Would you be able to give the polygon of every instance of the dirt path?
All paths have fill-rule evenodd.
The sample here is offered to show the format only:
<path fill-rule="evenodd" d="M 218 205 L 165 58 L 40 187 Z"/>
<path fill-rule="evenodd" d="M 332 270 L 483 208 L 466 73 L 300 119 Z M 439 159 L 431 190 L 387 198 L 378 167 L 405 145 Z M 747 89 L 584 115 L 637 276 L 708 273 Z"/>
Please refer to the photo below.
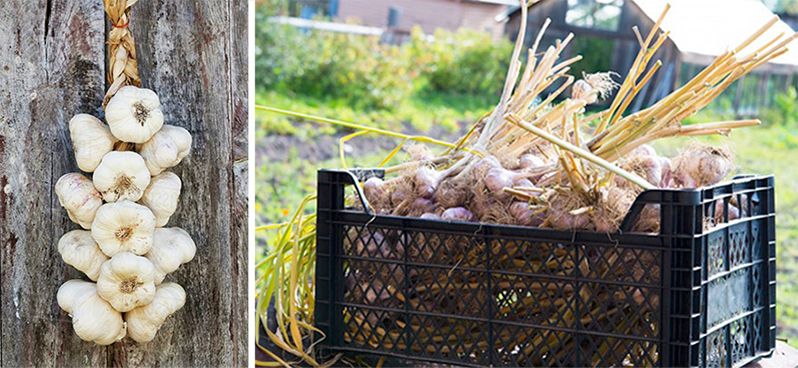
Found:
<path fill-rule="evenodd" d="M 353 132 L 349 132 L 339 132 L 333 135 L 321 135 L 313 137 L 300 137 L 292 135 L 269 135 L 259 139 L 256 145 L 256 165 L 260 166 L 269 162 L 284 161 L 288 159 L 291 148 L 296 147 L 299 159 L 315 162 L 325 161 L 338 156 L 339 148 L 339 139 Z M 388 151 L 393 149 L 401 142 L 399 139 L 375 134 L 369 134 L 352 139 L 346 143 L 346 155 L 353 157 L 359 157 L 364 154 L 382 151 Z M 453 132 L 439 126 L 435 126 L 428 132 L 420 132 L 414 129 L 408 124 L 404 124 L 405 128 L 401 133 L 415 135 L 422 135 L 451 142 L 456 140 L 465 133 L 470 126 L 463 124 L 461 131 Z"/>

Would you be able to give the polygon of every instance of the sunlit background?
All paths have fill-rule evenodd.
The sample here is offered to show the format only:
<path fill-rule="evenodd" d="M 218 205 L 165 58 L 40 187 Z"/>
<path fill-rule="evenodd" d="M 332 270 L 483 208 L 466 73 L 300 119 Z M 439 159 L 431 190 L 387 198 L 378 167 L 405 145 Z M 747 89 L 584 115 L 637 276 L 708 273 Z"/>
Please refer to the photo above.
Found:
<path fill-rule="evenodd" d="M 273 0 L 257 2 L 256 35 L 256 104 L 276 107 L 448 140 L 456 139 L 498 101 L 520 19 L 516 0 Z M 798 174 L 794 164 L 798 151 L 798 77 L 798 57 L 792 52 L 736 82 L 705 110 L 690 118 L 693 123 L 752 117 L 761 119 L 764 125 L 736 132 L 730 137 L 704 138 L 714 143 L 731 142 L 736 148 L 738 172 L 776 175 L 777 225 L 777 335 L 798 348 Z M 664 65 L 631 105 L 630 112 L 648 106 L 691 78 L 727 47 L 738 43 L 775 13 L 780 16 L 785 32 L 798 26 L 798 0 L 670 0 L 674 7 L 662 28 L 672 32 L 672 37 L 656 55 Z M 305 196 L 315 192 L 316 169 L 342 167 L 338 155 L 339 139 L 349 131 L 261 112 L 257 114 L 256 170 L 256 224 L 283 223 Z M 639 48 L 632 26 L 638 26 L 641 34 L 646 34 L 666 2 L 655 0 L 543 0 L 529 9 L 529 43 L 547 17 L 553 20 L 542 43 L 550 44 L 572 32 L 577 36 L 563 56 L 583 55 L 584 59 L 572 69 L 572 74 L 628 70 Z M 390 139 L 365 135 L 345 143 L 349 166 L 374 167 L 398 142 Z M 686 140 L 669 139 L 657 144 L 657 149 L 672 157 Z M 267 252 L 268 233 L 258 233 L 258 258 Z"/>

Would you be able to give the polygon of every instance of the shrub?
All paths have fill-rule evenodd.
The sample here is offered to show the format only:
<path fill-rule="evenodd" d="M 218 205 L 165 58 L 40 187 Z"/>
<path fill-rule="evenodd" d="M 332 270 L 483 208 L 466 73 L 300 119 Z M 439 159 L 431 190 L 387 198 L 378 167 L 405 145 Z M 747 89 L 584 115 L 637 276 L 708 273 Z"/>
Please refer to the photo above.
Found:
<path fill-rule="evenodd" d="M 399 48 L 380 44 L 378 37 L 325 32 L 299 29 L 291 26 L 276 24 L 268 21 L 269 14 L 259 10 L 256 31 L 256 84 L 259 89 L 290 92 L 307 96 L 334 100 L 358 108 L 391 108 L 397 106 L 412 90 L 412 82 L 407 69 L 407 58 L 403 56 Z"/>
<path fill-rule="evenodd" d="M 417 26 L 412 32 L 411 43 L 408 47 L 410 56 L 415 66 L 428 82 L 426 88 L 433 91 L 461 93 L 481 95 L 495 95 L 500 93 L 509 64 L 513 46 L 508 40 L 493 41 L 488 33 L 465 29 L 460 29 L 454 32 L 438 29 L 432 38 L 427 37 Z"/>
<path fill-rule="evenodd" d="M 291 81 L 304 74 L 308 71 L 317 67 L 313 62 L 311 49 L 296 46 L 304 43 L 304 36 L 291 26 L 277 24 L 265 21 L 265 16 L 259 13 L 259 19 L 256 23 L 256 44 L 255 75 L 256 85 L 260 88 L 268 90 L 285 90 Z"/>
<path fill-rule="evenodd" d="M 285 86 L 288 90 L 316 97 L 331 97 L 341 99 L 349 105 L 359 108 L 394 108 L 411 93 L 413 85 L 407 69 L 407 60 L 397 47 L 380 44 L 378 37 L 324 32 L 307 32 L 303 47 L 314 51 L 307 63 L 313 66 L 290 78 L 289 85 Z"/>
<path fill-rule="evenodd" d="M 494 100 L 502 87 L 512 49 L 508 40 L 492 41 L 487 33 L 470 30 L 447 31 L 437 30 L 433 38 L 425 36 L 420 28 L 414 29 L 410 42 L 401 46 L 382 44 L 379 37 L 306 30 L 271 22 L 267 19 L 276 12 L 273 8 L 260 7 L 256 14 L 256 84 L 259 90 L 275 91 L 291 95 L 304 96 L 320 99 L 328 106 L 346 106 L 361 110 L 394 109 L 414 96 L 423 96 L 428 92 L 442 92 L 448 94 L 467 94 L 484 99 Z"/>

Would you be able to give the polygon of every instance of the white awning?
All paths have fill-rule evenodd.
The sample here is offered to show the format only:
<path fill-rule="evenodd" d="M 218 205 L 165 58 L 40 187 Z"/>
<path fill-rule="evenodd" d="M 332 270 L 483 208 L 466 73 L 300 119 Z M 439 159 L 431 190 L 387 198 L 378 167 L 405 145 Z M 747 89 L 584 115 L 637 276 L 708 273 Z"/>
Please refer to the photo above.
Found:
<path fill-rule="evenodd" d="M 659 18 L 666 3 L 670 3 L 671 7 L 662 24 L 662 29 L 670 32 L 670 38 L 682 53 L 695 55 L 685 55 L 686 59 L 705 60 L 723 53 L 726 49 L 736 47 L 775 16 L 762 2 L 752 0 L 639 0 L 634 2 L 653 22 Z M 778 20 L 757 42 L 746 49 L 752 51 L 774 38 L 779 34 L 791 35 L 795 32 L 784 21 Z M 774 59 L 771 63 L 793 66 L 798 66 L 798 39 L 790 45 L 787 53 Z"/>

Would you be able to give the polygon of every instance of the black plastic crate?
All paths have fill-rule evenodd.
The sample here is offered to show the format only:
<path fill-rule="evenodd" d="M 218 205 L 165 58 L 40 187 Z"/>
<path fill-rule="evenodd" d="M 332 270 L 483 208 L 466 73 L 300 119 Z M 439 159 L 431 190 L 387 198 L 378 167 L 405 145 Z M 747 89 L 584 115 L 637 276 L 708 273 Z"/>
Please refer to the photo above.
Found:
<path fill-rule="evenodd" d="M 321 345 L 329 350 L 471 366 L 740 366 L 772 353 L 775 346 L 775 226 L 773 176 L 740 176 L 729 182 L 694 190 L 656 189 L 640 193 L 617 234 L 430 220 L 372 214 L 358 186 L 352 186 L 361 204 L 346 207 L 345 189 L 355 181 L 384 174 L 380 170 L 318 171 L 316 298 L 315 325 L 327 336 Z M 628 232 L 645 205 L 659 207 L 661 222 L 659 235 Z M 733 200 L 741 208 L 740 219 L 728 221 L 729 202 Z"/>

